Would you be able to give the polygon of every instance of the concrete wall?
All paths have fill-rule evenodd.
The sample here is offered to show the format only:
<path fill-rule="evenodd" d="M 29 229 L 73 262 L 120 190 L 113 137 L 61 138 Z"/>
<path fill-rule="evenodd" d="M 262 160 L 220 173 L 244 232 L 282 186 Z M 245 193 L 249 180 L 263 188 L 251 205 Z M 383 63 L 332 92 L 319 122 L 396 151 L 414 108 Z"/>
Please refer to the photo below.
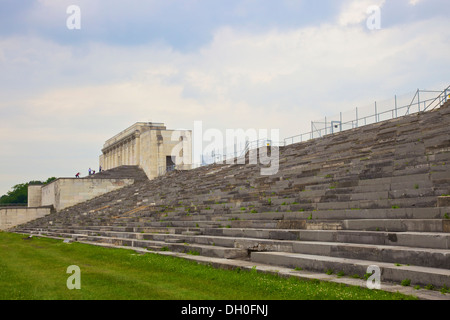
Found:
<path fill-rule="evenodd" d="M 51 183 L 43 186 L 41 189 L 41 206 L 52 206 L 53 204 L 54 208 L 56 208 L 55 203 L 56 205 L 57 199 L 56 201 L 57 196 L 56 194 L 57 186 L 59 183 L 60 178 Z"/>
<path fill-rule="evenodd" d="M 0 208 L 0 230 L 5 230 L 30 221 L 36 219 L 40 218 L 47 215 L 51 213 L 51 208 L 47 207 L 34 208 L 20 207 L 15 207 L 11 208 Z"/>
<path fill-rule="evenodd" d="M 40 207 L 42 204 L 42 193 L 41 188 L 42 190 L 42 185 L 29 185 L 28 188 L 28 207 Z"/>
<path fill-rule="evenodd" d="M 140 158 L 139 160 L 140 166 L 145 172 L 148 178 L 152 179 L 160 175 L 165 173 L 166 164 L 166 160 L 169 155 L 174 157 L 173 161 L 179 166 L 183 165 L 184 169 L 190 169 L 192 162 L 192 146 L 191 131 L 151 130 L 141 134 L 140 139 Z"/>
<path fill-rule="evenodd" d="M 91 199 L 101 195 L 134 183 L 134 179 L 104 179 L 60 178 L 49 184 L 42 187 L 42 206 L 53 206 L 57 212 L 63 209 Z"/>

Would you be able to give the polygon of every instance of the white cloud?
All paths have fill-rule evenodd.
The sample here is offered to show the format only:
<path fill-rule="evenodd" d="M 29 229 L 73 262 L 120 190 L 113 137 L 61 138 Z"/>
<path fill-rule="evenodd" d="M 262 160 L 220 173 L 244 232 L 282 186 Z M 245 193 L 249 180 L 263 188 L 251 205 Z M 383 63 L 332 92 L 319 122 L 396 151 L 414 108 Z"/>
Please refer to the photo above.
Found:
<path fill-rule="evenodd" d="M 143 46 L 131 50 L 104 45 L 93 45 L 85 49 L 82 57 L 67 54 L 67 47 L 59 47 L 43 42 L 35 47 L 34 52 L 46 48 L 53 49 L 33 62 L 39 72 L 45 75 L 47 69 L 61 70 L 65 60 L 73 73 L 68 79 L 72 79 L 73 85 L 66 81 L 62 86 L 55 86 L 20 102 L 28 115 L 35 119 L 52 119 L 56 123 L 66 123 L 75 119 L 75 123 L 85 122 L 89 116 L 97 119 L 118 117 L 122 123 L 147 120 L 164 121 L 169 126 L 188 126 L 183 121 L 208 119 L 216 126 L 266 127 L 270 125 L 286 128 L 282 135 L 291 135 L 298 131 L 300 126 L 292 124 L 286 114 L 292 112 L 304 112 L 319 101 L 323 109 L 314 106 L 311 116 L 319 117 L 337 109 L 335 99 L 342 100 L 361 88 L 376 84 L 376 88 L 358 94 L 362 98 L 369 93 L 371 99 L 381 98 L 385 87 L 394 90 L 404 82 L 413 84 L 408 90 L 416 89 L 417 83 L 405 79 L 419 73 L 435 70 L 449 59 L 445 55 L 447 33 L 442 32 L 445 22 L 419 22 L 406 28 L 386 30 L 370 34 L 357 27 L 339 27 L 332 24 L 287 31 L 273 30 L 267 33 L 245 33 L 233 28 L 218 29 L 212 42 L 198 51 L 185 54 L 174 52 L 167 47 Z M 30 54 L 26 52 L 14 58 L 25 61 L 30 60 Z M 307 131 L 309 119 L 303 118 L 302 127 Z M 439 46 L 440 50 L 429 51 L 423 48 Z M 270 115 L 270 121 L 263 120 Z M 423 57 L 429 57 L 425 63 Z"/>
<path fill-rule="evenodd" d="M 367 12 L 370 7 L 376 6 L 380 8 L 385 4 L 385 0 L 353 0 L 349 1 L 345 1 L 342 7 L 341 12 L 338 18 L 338 23 L 342 26 L 346 26 L 354 24 L 358 24 L 364 21 L 368 18 Z"/>
<path fill-rule="evenodd" d="M 422 2 L 422 0 L 409 0 L 409 4 L 413 6 L 417 5 L 419 2 Z"/>

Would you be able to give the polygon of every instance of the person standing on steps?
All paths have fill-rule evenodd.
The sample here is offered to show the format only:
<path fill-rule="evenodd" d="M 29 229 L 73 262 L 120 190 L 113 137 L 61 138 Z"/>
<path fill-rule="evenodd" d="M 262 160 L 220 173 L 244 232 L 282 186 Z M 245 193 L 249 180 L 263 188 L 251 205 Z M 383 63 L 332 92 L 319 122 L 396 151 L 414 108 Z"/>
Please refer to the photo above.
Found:
<path fill-rule="evenodd" d="M 88 173 L 90 177 L 91 174 L 91 168 L 89 168 Z"/>

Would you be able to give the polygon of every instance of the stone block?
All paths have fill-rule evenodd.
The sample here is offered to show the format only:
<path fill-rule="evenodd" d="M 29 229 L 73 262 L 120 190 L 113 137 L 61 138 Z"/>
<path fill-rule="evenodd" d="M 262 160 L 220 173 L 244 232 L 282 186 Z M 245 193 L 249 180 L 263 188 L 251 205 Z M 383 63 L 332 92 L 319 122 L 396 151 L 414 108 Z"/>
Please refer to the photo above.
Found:
<path fill-rule="evenodd" d="M 446 219 L 442 221 L 442 226 L 443 232 L 450 233 L 450 220 L 448 219 Z"/>
<path fill-rule="evenodd" d="M 437 199 L 437 206 L 440 207 L 450 207 L 450 196 L 439 196 Z"/>
<path fill-rule="evenodd" d="M 306 220 L 278 220 L 276 228 L 279 229 L 306 229 Z"/>

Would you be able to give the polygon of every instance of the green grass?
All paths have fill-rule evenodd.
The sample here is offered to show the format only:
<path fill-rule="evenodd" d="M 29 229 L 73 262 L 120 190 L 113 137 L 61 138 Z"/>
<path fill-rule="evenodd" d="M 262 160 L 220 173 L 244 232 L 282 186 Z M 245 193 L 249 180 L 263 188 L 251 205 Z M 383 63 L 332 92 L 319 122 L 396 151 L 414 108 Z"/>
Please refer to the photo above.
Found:
<path fill-rule="evenodd" d="M 411 284 L 411 280 L 409 279 L 405 279 L 401 281 L 401 285 L 404 286 L 410 286 Z"/>
<path fill-rule="evenodd" d="M 65 243 L 61 240 L 34 237 L 30 240 L 24 240 L 22 235 L 0 232 L 0 300 L 126 300 L 258 300 L 358 300 L 362 299 L 375 300 L 408 299 L 414 298 L 397 293 L 393 293 L 318 281 L 300 280 L 296 278 L 287 279 L 274 275 L 260 273 L 255 270 L 249 271 L 216 269 L 210 266 L 178 258 L 149 253 L 139 254 L 132 250 L 105 248 L 77 243 Z M 68 290 L 66 282 L 71 275 L 66 273 L 67 267 L 77 265 L 81 271 L 81 289 Z"/>

